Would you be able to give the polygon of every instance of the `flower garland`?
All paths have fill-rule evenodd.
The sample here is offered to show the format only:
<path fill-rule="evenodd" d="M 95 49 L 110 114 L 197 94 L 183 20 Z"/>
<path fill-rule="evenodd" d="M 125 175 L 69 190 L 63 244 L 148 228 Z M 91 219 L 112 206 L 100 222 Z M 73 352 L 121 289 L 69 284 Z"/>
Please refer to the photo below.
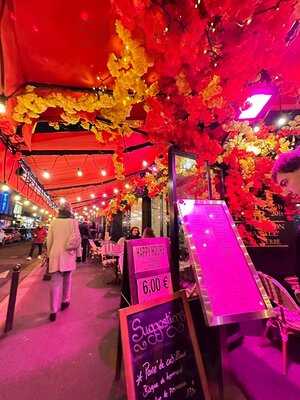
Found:
<path fill-rule="evenodd" d="M 138 177 L 133 177 L 128 181 L 129 189 L 121 191 L 119 193 L 115 198 L 111 199 L 107 206 L 101 210 L 101 215 L 105 216 L 110 220 L 112 220 L 113 216 L 119 212 L 124 212 L 131 209 L 131 208 L 138 199 L 140 197 L 146 194 L 151 198 L 158 196 L 160 194 L 167 192 L 168 172 L 166 159 L 157 158 L 155 161 L 154 166 Z"/>
<path fill-rule="evenodd" d="M 43 89 L 27 86 L 22 94 L 10 99 L 10 113 L 3 118 L 1 123 L 6 125 L 7 118 L 11 117 L 16 124 L 28 124 L 33 125 L 50 107 L 59 110 L 59 115 L 56 121 L 49 123 L 58 130 L 60 122 L 66 125 L 80 124 L 83 128 L 94 133 L 97 139 L 102 143 L 115 140 L 124 135 L 130 136 L 133 128 L 140 126 L 141 121 L 130 119 L 130 114 L 134 105 L 142 102 L 149 97 L 154 96 L 157 92 L 157 84 L 147 84 L 143 78 L 152 63 L 143 48 L 138 41 L 132 39 L 130 32 L 123 27 L 121 23 L 116 21 L 116 31 L 123 44 L 123 51 L 119 58 L 114 53 L 110 55 L 107 65 L 109 71 L 114 80 L 111 94 L 100 89 L 92 93 L 74 92 L 70 90 L 57 90 Z M 10 134 L 16 130 L 9 127 L 4 131 Z"/>

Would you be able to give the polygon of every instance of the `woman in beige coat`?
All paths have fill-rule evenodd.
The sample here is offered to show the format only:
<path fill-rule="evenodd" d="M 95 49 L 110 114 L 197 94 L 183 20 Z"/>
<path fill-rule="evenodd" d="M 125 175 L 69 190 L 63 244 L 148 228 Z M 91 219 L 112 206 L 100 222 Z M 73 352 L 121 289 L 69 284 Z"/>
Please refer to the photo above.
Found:
<path fill-rule="evenodd" d="M 70 305 L 71 285 L 71 277 L 72 271 L 76 269 L 76 253 L 81 241 L 78 223 L 73 217 L 69 203 L 65 203 L 60 206 L 58 217 L 52 221 L 49 227 L 47 239 L 47 251 L 49 259 L 49 272 L 51 275 L 51 285 L 50 300 L 51 306 L 50 321 L 55 321 L 60 301 L 60 293 L 62 287 L 62 295 L 61 310 L 65 310 Z"/>

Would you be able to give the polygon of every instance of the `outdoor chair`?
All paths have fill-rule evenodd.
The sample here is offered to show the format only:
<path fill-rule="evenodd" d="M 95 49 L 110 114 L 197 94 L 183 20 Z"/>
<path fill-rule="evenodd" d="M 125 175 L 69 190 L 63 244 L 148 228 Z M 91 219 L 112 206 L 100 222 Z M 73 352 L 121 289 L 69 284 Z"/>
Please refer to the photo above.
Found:
<path fill-rule="evenodd" d="M 100 262 L 102 253 L 101 252 L 101 248 L 97 246 L 96 245 L 94 241 L 95 240 L 89 239 L 90 250 L 90 254 L 91 258 L 95 260 Z"/>
<path fill-rule="evenodd" d="M 105 268 L 109 267 L 114 269 L 115 275 L 115 279 L 112 283 L 118 283 L 120 280 L 121 267 L 120 265 L 121 261 L 123 265 L 123 260 L 124 244 L 115 244 L 117 243 L 110 241 L 106 241 L 108 242 L 103 242 L 103 244 L 101 248 L 102 262 L 103 267 Z"/>
<path fill-rule="evenodd" d="M 267 335 L 270 328 L 273 327 L 278 328 L 281 337 L 282 349 L 283 373 L 287 374 L 288 358 L 288 340 L 290 335 L 300 334 L 300 308 L 285 288 L 275 279 L 259 271 L 259 275 L 265 289 L 270 300 L 274 306 L 275 315 L 268 320 L 266 326 L 265 335 Z"/>

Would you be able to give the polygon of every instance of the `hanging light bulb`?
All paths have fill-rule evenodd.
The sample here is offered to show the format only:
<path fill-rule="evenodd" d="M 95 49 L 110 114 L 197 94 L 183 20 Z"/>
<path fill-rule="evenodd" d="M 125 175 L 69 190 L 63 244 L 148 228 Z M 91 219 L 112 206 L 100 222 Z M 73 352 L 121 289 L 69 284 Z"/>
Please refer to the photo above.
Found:
<path fill-rule="evenodd" d="M 93 193 L 89 195 L 91 196 L 90 197 L 93 199 L 95 198 L 95 194 Z"/>
<path fill-rule="evenodd" d="M 77 170 L 77 175 L 78 177 L 82 177 L 83 176 L 83 172 L 79 167 Z"/>
<path fill-rule="evenodd" d="M 26 200 L 25 199 L 24 204 L 25 206 L 29 206 L 30 205 L 30 201 Z"/>
<path fill-rule="evenodd" d="M 15 195 L 14 200 L 16 201 L 20 201 L 21 200 L 21 196 L 19 195 Z"/>
<path fill-rule="evenodd" d="M 10 191 L 10 187 L 6 184 L 3 184 L 1 188 L 2 191 L 5 192 L 9 192 Z"/>
<path fill-rule="evenodd" d="M 42 176 L 46 179 L 50 179 L 51 175 L 50 174 L 47 170 L 44 170 Z"/>
<path fill-rule="evenodd" d="M 83 210 L 87 211 L 85 210 L 89 209 L 85 206 L 84 208 L 83 206 Z"/>
<path fill-rule="evenodd" d="M 102 196 L 103 198 L 107 198 L 107 194 L 105 193 L 103 193 Z"/>
<path fill-rule="evenodd" d="M 4 97 L 0 98 L 0 114 L 5 114 L 6 112 L 6 103 L 4 98 L 2 98 Z"/>
<path fill-rule="evenodd" d="M 79 202 L 81 201 L 81 197 L 79 196 L 75 199 Z"/>
<path fill-rule="evenodd" d="M 93 205 L 93 209 L 96 209 L 96 205 Z"/>
<path fill-rule="evenodd" d="M 117 194 L 119 193 L 119 189 L 118 188 L 114 188 L 113 191 L 116 195 Z"/>
<path fill-rule="evenodd" d="M 101 204 L 102 205 L 104 206 L 106 204 L 105 201 L 102 201 Z"/>
<path fill-rule="evenodd" d="M 107 171 L 104 169 L 102 169 L 101 172 L 100 172 L 103 177 L 107 175 Z"/>
<path fill-rule="evenodd" d="M 33 211 L 37 210 L 38 207 L 35 205 L 33 205 L 32 209 Z"/>
<path fill-rule="evenodd" d="M 59 201 L 61 203 L 59 204 L 64 204 L 66 201 L 66 199 L 62 197 L 61 197 Z"/>
<path fill-rule="evenodd" d="M 148 165 L 148 162 L 145 160 L 142 161 L 142 165 L 145 169 Z"/>
<path fill-rule="evenodd" d="M 40 213 L 44 214 L 45 210 L 43 208 L 42 210 L 41 208 Z"/>

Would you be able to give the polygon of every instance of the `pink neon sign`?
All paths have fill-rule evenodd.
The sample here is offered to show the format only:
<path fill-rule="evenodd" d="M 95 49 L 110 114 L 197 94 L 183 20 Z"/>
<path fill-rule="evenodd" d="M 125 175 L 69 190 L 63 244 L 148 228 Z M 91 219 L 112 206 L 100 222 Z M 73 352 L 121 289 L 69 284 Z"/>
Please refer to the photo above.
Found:
<path fill-rule="evenodd" d="M 241 112 L 238 118 L 241 119 L 251 119 L 256 118 L 265 106 L 270 100 L 272 96 L 271 94 L 257 94 L 250 96 L 246 101 L 249 105 L 249 107 Z"/>

